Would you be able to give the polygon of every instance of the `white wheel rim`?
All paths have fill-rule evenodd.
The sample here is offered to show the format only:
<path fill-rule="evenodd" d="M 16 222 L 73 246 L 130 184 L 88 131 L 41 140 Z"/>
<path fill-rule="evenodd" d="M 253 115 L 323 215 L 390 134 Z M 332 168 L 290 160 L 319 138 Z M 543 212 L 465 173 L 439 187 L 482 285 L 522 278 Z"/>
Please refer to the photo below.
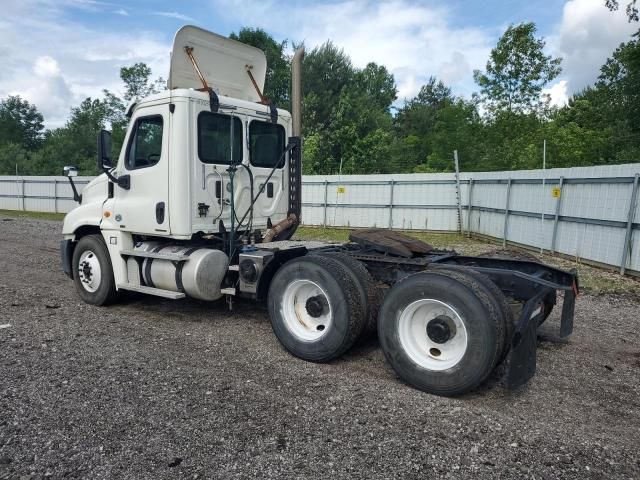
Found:
<path fill-rule="evenodd" d="M 466 352 L 468 341 L 466 328 L 459 314 L 449 305 L 436 299 L 420 299 L 407 306 L 400 314 L 398 324 L 398 331 L 400 343 L 403 349 L 412 360 L 421 367 L 429 370 L 440 371 L 448 369 L 458 364 Z M 441 337 L 439 343 L 430 338 L 427 330 L 427 326 L 434 320 L 438 323 L 444 323 L 449 334 L 447 340 L 443 342 Z"/>
<path fill-rule="evenodd" d="M 286 328 L 296 337 L 303 341 L 311 342 L 316 341 L 326 335 L 332 325 L 332 310 L 326 292 L 314 282 L 302 279 L 293 281 L 285 289 L 282 300 L 281 310 Z M 312 302 L 312 306 L 311 313 L 308 308 L 308 302 Z M 318 312 L 318 303 L 322 305 L 321 312 Z"/>
<path fill-rule="evenodd" d="M 80 256 L 78 266 L 78 273 L 81 284 L 85 290 L 91 293 L 96 292 L 100 285 L 101 281 L 101 267 L 98 258 L 94 252 L 90 250 L 85 250 Z"/>

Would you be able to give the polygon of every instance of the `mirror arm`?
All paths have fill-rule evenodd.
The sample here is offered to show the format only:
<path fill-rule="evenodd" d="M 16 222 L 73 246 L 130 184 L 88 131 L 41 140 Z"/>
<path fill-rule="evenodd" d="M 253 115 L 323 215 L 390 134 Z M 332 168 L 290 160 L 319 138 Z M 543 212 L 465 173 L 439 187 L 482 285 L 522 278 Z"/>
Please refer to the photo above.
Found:
<path fill-rule="evenodd" d="M 68 178 L 70 182 L 73 193 L 73 200 L 79 203 L 83 202 L 82 201 L 82 195 L 78 193 L 78 192 L 72 177 L 69 176 Z"/>
<path fill-rule="evenodd" d="M 130 190 L 130 175 L 123 175 L 119 177 L 115 177 L 108 169 L 103 166 L 103 171 L 106 175 L 110 181 L 116 184 L 120 187 L 126 190 Z"/>

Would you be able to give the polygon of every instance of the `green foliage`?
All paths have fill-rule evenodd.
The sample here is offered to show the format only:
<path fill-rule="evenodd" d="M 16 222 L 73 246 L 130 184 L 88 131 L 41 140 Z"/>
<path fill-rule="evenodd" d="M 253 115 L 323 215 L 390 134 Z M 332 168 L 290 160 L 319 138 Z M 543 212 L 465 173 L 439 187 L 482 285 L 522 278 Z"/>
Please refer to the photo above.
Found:
<path fill-rule="evenodd" d="M 263 29 L 257 28 L 255 29 L 244 27 L 237 33 L 230 33 L 230 38 L 258 48 L 265 52 L 267 63 L 267 69 L 265 83 L 264 95 L 278 107 L 281 108 L 289 109 L 290 62 L 290 58 L 284 53 L 289 41 L 277 42 L 268 34 Z"/>
<path fill-rule="evenodd" d="M 509 26 L 498 42 L 497 46 L 491 51 L 489 60 L 486 65 L 486 72 L 474 71 L 474 79 L 480 88 L 480 96 L 490 112 L 506 111 L 519 113 L 535 111 L 541 107 L 541 95 L 543 87 L 559 75 L 561 59 L 545 56 L 543 51 L 545 44 L 544 40 L 535 38 L 536 26 L 532 23 L 523 23 L 515 26 Z"/>
<path fill-rule="evenodd" d="M 160 77 L 154 81 L 150 81 L 151 69 L 145 63 L 137 63 L 130 67 L 122 67 L 120 70 L 120 76 L 126 87 L 124 98 L 127 101 L 137 98 L 143 98 L 151 94 L 157 93 L 165 88 L 165 81 Z"/>
<path fill-rule="evenodd" d="M 27 149 L 33 149 L 39 146 L 42 138 L 44 128 L 43 124 L 44 120 L 42 114 L 38 112 L 36 106 L 31 104 L 27 101 L 22 99 L 18 96 L 10 96 L 0 101 L 0 146 L 10 142 L 19 144 L 23 146 Z"/>
<path fill-rule="evenodd" d="M 354 173 L 383 173 L 389 171 L 389 160 L 393 139 L 390 107 L 396 96 L 395 80 L 385 67 L 370 63 L 362 70 L 355 68 L 346 54 L 331 43 L 327 42 L 311 51 L 306 57 L 303 64 L 303 90 L 304 94 L 303 133 L 305 137 L 303 170 L 305 174 Z"/>
<path fill-rule="evenodd" d="M 629 22 L 636 21 L 636 22 L 640 20 L 639 13 L 637 6 L 637 0 L 631 0 L 627 2 L 626 10 L 625 10 L 628 17 Z M 605 4 L 610 10 L 614 11 L 618 10 L 619 6 L 619 0 L 605 0 Z"/>

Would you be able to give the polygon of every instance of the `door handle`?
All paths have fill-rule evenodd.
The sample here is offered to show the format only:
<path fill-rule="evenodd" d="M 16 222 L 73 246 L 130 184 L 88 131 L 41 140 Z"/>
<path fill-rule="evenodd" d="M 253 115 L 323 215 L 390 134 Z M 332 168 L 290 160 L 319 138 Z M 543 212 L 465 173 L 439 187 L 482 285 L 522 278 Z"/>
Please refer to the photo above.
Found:
<path fill-rule="evenodd" d="M 163 202 L 157 202 L 155 212 L 156 216 L 156 220 L 158 224 L 160 224 L 164 223 L 165 213 L 165 203 Z"/>

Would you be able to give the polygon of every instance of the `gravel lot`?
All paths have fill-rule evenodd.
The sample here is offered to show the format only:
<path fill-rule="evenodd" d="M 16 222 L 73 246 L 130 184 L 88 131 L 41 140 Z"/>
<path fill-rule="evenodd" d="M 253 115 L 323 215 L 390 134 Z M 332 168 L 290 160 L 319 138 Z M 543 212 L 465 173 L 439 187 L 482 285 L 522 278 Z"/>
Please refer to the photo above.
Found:
<path fill-rule="evenodd" d="M 538 373 L 525 390 L 508 394 L 494 377 L 478 391 L 458 399 L 441 398 L 418 392 L 400 382 L 385 362 L 375 340 L 357 346 L 345 358 L 327 365 L 308 364 L 285 353 L 271 331 L 265 307 L 239 302 L 230 313 L 223 302 L 212 304 L 131 296 L 112 308 L 95 308 L 79 302 L 72 283 L 61 271 L 57 249 L 61 224 L 55 221 L 0 217 L 0 326 L 0 356 L 0 479 L 79 478 L 509 478 L 640 478 L 640 366 L 639 303 L 630 297 L 582 295 L 578 300 L 574 335 L 565 343 L 554 338 L 558 322 L 557 311 L 542 329 L 538 347 Z"/>

